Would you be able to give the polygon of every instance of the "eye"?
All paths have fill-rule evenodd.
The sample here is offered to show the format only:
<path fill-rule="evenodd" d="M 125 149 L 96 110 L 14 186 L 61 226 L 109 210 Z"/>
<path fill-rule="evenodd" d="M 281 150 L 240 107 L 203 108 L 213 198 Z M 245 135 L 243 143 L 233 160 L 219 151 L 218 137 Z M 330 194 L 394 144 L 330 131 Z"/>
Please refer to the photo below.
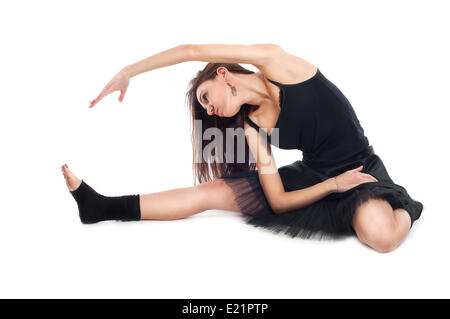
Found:
<path fill-rule="evenodd" d="M 206 92 L 203 96 L 203 99 L 206 101 L 208 101 L 206 97 L 205 98 L 206 94 Z"/>

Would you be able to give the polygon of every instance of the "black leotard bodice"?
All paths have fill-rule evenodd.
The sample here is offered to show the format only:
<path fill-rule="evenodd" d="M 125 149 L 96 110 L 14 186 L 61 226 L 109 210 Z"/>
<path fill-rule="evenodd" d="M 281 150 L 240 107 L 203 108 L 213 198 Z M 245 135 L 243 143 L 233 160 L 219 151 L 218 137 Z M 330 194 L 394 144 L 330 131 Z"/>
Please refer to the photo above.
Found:
<path fill-rule="evenodd" d="M 313 167 L 324 167 L 342 163 L 363 151 L 369 146 L 369 142 L 351 104 L 341 91 L 317 69 L 315 75 L 305 81 L 294 84 L 284 84 L 268 79 L 280 88 L 280 93 L 279 97 L 281 110 L 275 127 L 279 130 L 272 130 L 270 137 L 266 132 L 266 127 L 259 130 L 260 134 L 272 144 L 282 149 L 300 149 L 303 154 L 303 161 Z M 258 130 L 259 128 L 249 117 L 245 118 L 249 124 Z"/>

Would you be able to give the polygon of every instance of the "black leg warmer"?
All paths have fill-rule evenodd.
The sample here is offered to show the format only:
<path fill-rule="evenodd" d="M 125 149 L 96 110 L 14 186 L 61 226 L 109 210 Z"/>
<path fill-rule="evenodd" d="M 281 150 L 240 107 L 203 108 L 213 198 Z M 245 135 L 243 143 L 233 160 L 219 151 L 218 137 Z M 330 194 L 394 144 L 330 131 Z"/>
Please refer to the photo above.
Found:
<path fill-rule="evenodd" d="M 115 197 L 105 196 L 98 193 L 86 183 L 85 183 L 83 179 L 81 185 L 75 190 L 70 192 L 75 199 L 77 203 L 79 211 L 79 216 L 82 223 L 89 224 L 107 220 L 115 220 L 128 221 L 141 220 L 140 209 L 139 195 L 128 195 Z"/>

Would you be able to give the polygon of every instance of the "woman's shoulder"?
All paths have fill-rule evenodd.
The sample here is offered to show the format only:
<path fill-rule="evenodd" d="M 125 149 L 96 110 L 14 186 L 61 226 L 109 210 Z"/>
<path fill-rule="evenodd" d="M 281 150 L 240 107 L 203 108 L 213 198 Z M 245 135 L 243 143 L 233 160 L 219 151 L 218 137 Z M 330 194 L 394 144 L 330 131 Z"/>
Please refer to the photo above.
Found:
<path fill-rule="evenodd" d="M 258 67 L 263 74 L 266 80 L 271 80 L 280 84 L 290 85 L 299 83 L 307 80 L 313 77 L 318 72 L 318 67 L 312 63 L 300 57 L 291 54 L 283 50 L 277 57 L 272 59 L 272 61 L 263 66 Z"/>

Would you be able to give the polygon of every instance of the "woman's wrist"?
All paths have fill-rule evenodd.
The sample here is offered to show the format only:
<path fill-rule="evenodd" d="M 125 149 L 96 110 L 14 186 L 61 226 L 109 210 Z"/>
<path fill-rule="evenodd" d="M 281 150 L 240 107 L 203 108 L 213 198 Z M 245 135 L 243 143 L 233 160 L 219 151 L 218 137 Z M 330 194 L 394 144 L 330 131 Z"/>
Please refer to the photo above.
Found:
<path fill-rule="evenodd" d="M 338 191 L 338 183 L 336 177 L 331 177 L 333 178 L 329 178 L 323 182 L 326 186 L 328 193 L 333 193 Z"/>
<path fill-rule="evenodd" d="M 136 75 L 136 73 L 137 72 L 133 71 L 133 67 L 132 65 L 128 65 L 124 67 L 121 71 L 121 72 L 125 73 L 128 77 L 130 79 Z"/>

